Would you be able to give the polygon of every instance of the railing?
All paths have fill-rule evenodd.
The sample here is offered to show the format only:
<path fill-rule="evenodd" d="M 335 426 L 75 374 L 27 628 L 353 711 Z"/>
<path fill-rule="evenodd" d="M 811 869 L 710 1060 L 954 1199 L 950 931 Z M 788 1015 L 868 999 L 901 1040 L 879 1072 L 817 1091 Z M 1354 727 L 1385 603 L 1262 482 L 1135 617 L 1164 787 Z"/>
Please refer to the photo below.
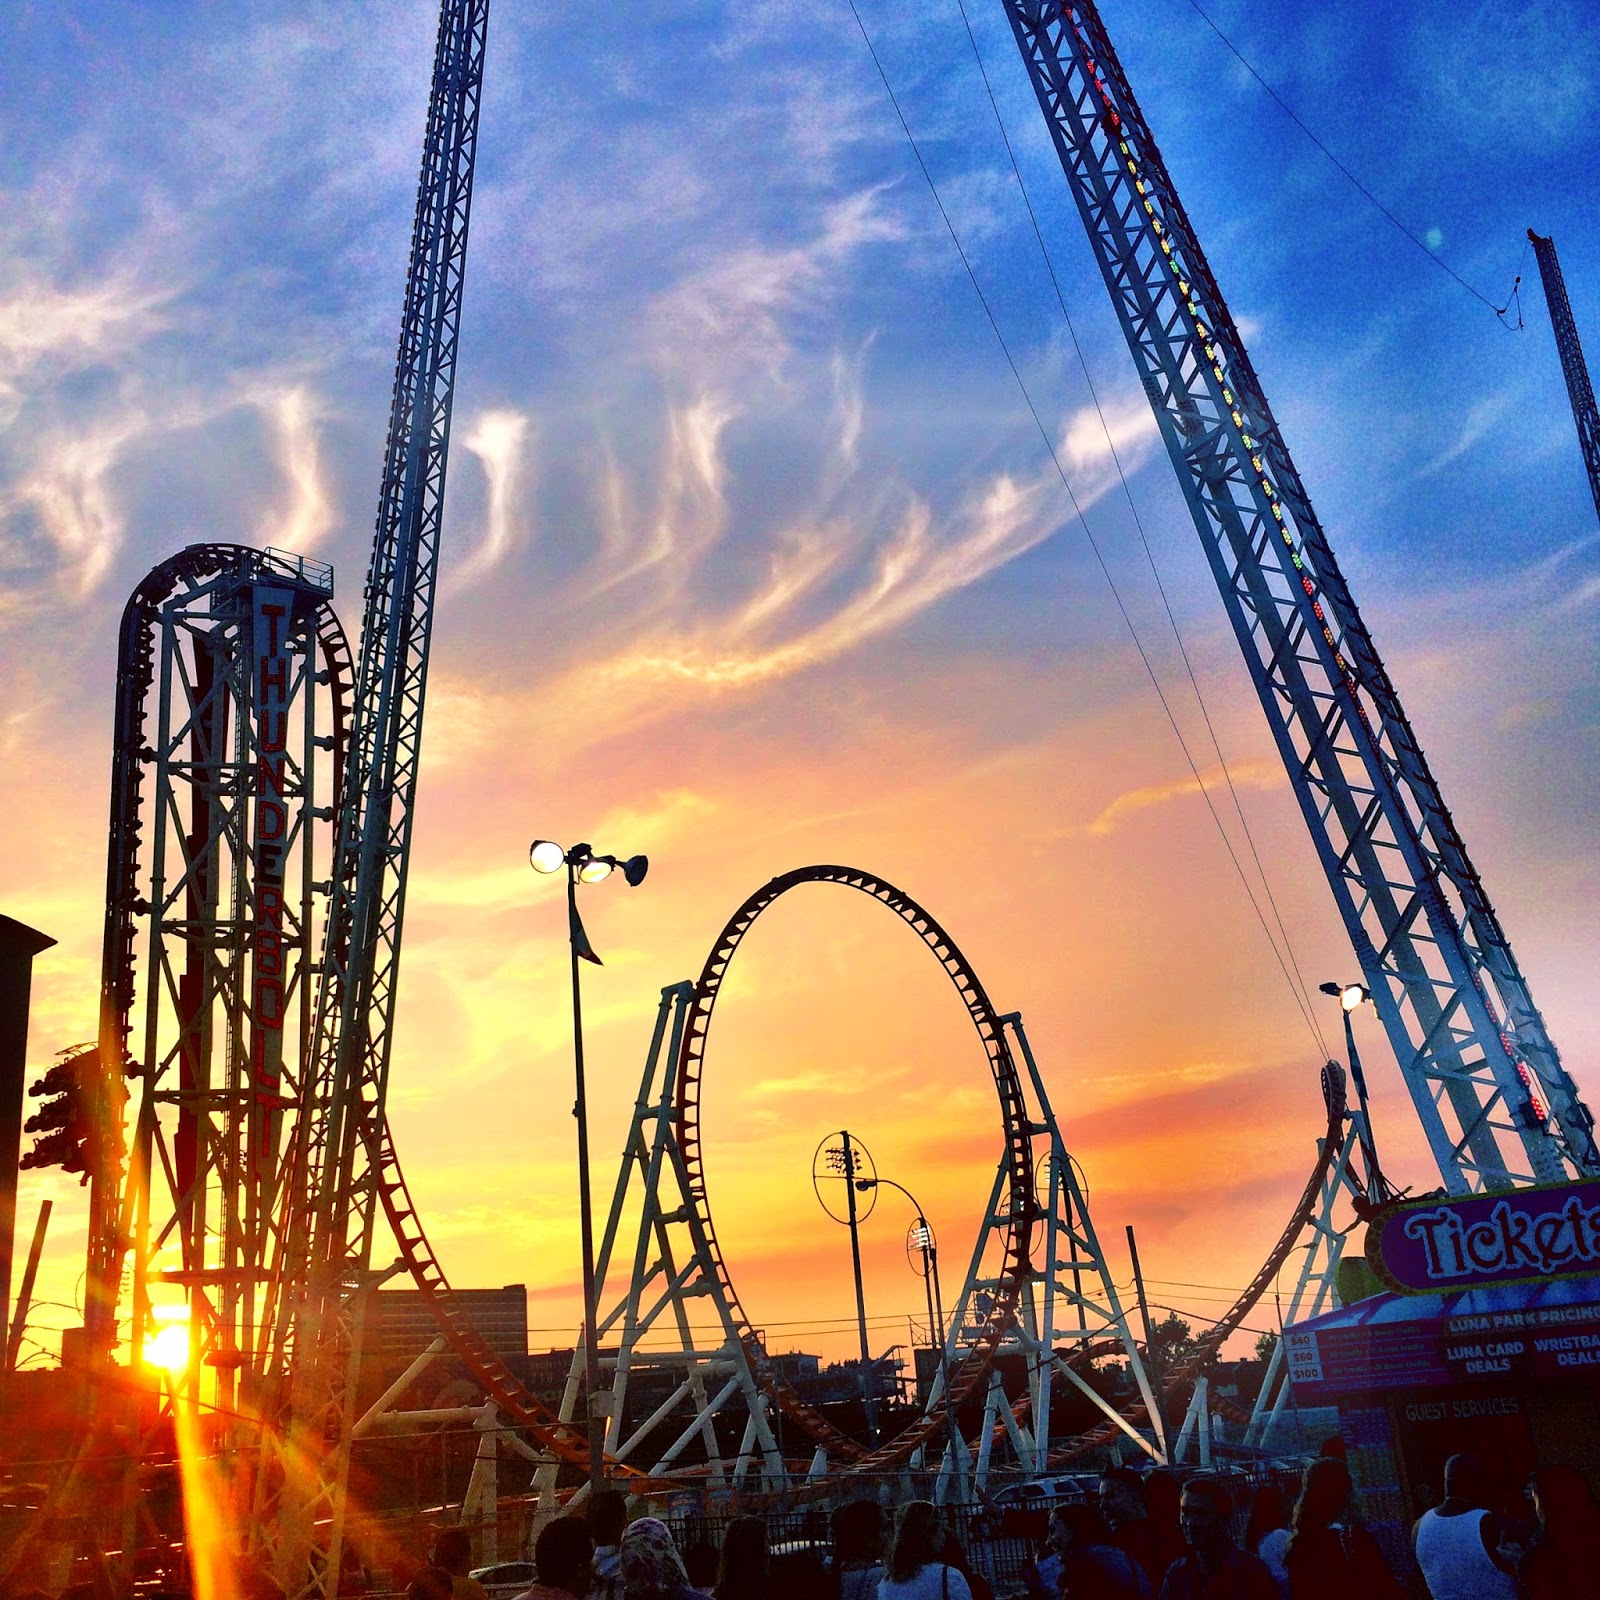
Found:
<path fill-rule="evenodd" d="M 259 551 L 263 564 L 274 571 L 293 578 L 299 582 L 329 597 L 334 594 L 334 579 L 332 566 L 296 552 L 275 547 L 267 547 Z"/>

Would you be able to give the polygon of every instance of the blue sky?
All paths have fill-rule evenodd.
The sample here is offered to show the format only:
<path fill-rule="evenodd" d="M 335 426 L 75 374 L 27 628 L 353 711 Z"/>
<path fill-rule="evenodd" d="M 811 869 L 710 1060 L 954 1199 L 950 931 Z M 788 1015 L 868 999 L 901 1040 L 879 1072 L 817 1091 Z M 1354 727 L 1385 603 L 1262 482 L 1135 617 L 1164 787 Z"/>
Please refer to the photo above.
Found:
<path fill-rule="evenodd" d="M 465 1282 L 526 1277 L 565 1316 L 572 1274 L 568 1130 L 540 1123 L 534 1085 L 563 1070 L 558 928 L 520 863 L 531 834 L 630 831 L 659 857 L 649 892 L 596 918 L 596 940 L 630 941 L 599 1029 L 621 1116 L 653 991 L 696 968 L 716 926 L 755 883 L 804 859 L 860 859 L 924 897 L 1045 1037 L 1118 1214 L 1140 1218 L 1167 1256 L 1214 1248 L 1214 1282 L 1238 1282 L 1298 1186 L 1304 1161 L 1268 1129 L 1279 1112 L 1314 1132 L 1299 1071 L 1312 1051 L 888 104 L 847 5 L 529 7 L 493 11 L 394 1117 L 415 1183 Z M 1211 15 L 1324 140 L 1448 265 L 1498 303 L 1521 266 L 1527 331 L 1514 335 L 1382 219 L 1247 76 L 1185 0 L 1108 0 L 1105 16 L 1323 518 L 1572 1069 L 1600 1095 L 1596 1020 L 1600 543 L 1524 229 L 1555 235 L 1581 330 L 1600 351 L 1598 38 L 1583 5 L 1343 7 L 1217 0 Z M 12 6 L 0 32 L 0 740 L 5 908 L 63 939 L 39 977 L 37 1055 L 90 1031 L 115 619 L 133 582 L 177 546 L 204 538 L 295 546 L 335 562 L 346 623 L 354 624 L 375 499 L 435 17 L 431 5 Z M 952 0 L 916 7 L 861 0 L 861 11 L 1034 399 L 1169 687 L 1178 661 Z M 1349 961 L 998 6 L 967 7 L 1153 549 L 1307 963 Z M 870 929 L 821 911 L 786 935 L 749 999 L 750 1082 L 838 1046 L 808 1033 L 820 986 L 843 1020 L 961 1082 L 960 1044 L 882 1014 L 893 963 Z M 926 1127 L 901 1155 L 953 1195 L 981 1185 Z M 726 1108 L 729 1184 L 770 1125 L 735 1096 Z M 1389 1146 L 1417 1154 L 1388 1065 Z M 1199 1176 L 1189 1126 L 1236 1174 Z M 771 1232 L 751 1232 L 751 1262 L 787 1259 Z M 504 1129 L 484 1130 L 480 1096 L 505 1108 Z"/>

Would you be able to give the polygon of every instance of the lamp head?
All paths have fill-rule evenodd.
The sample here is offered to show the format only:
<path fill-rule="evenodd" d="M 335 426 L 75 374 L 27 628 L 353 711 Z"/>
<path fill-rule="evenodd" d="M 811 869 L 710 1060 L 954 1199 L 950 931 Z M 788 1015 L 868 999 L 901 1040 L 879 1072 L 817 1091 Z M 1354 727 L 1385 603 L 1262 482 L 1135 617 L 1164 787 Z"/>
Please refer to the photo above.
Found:
<path fill-rule="evenodd" d="M 580 882 L 588 884 L 598 883 L 609 876 L 615 864 L 614 858 L 607 856 L 591 856 L 584 859 L 578 869 L 577 875 Z"/>
<path fill-rule="evenodd" d="M 877 1186 L 877 1180 L 874 1178 L 860 1178 L 855 1181 L 855 1186 L 858 1191 L 864 1192 L 869 1191 Z"/>
<path fill-rule="evenodd" d="M 559 871 L 566 861 L 566 853 L 560 845 L 551 840 L 535 840 L 530 847 L 529 854 L 530 863 L 534 870 L 547 875 Z"/>
<path fill-rule="evenodd" d="M 1344 984 L 1330 981 L 1319 984 L 1319 992 L 1339 999 L 1342 1009 L 1347 1013 L 1353 1012 L 1372 998 L 1370 992 L 1361 984 Z"/>
<path fill-rule="evenodd" d="M 647 856 L 643 854 L 637 854 L 620 864 L 625 879 L 630 887 L 636 887 L 643 881 L 647 873 L 649 864 Z"/>

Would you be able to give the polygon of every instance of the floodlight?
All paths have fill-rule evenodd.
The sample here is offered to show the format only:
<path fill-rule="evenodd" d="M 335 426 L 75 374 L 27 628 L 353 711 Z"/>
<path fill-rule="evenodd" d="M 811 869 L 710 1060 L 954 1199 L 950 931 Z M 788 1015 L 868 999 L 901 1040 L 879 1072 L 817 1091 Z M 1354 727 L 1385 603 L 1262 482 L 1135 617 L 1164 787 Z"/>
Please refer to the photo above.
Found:
<path fill-rule="evenodd" d="M 638 886 L 644 879 L 648 870 L 648 857 L 639 853 L 621 864 L 621 870 L 629 886 Z"/>
<path fill-rule="evenodd" d="M 589 857 L 579 866 L 577 874 L 579 881 L 588 884 L 597 883 L 609 876 L 615 863 L 612 857 Z"/>
<path fill-rule="evenodd" d="M 536 840 L 530 847 L 529 855 L 530 863 L 534 870 L 546 875 L 556 873 L 565 863 L 566 853 L 560 845 L 551 840 Z"/>
<path fill-rule="evenodd" d="M 1351 1013 L 1372 999 L 1370 991 L 1360 984 L 1343 984 L 1330 981 L 1319 984 L 1320 992 L 1339 999 L 1343 1010 L 1347 1013 Z"/>

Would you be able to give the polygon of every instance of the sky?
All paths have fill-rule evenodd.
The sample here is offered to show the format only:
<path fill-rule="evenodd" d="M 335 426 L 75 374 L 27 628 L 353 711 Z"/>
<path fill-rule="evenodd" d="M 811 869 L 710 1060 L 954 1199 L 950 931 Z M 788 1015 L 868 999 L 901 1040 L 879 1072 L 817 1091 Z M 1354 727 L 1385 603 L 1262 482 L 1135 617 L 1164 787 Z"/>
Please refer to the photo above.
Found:
<path fill-rule="evenodd" d="M 588 929 L 606 964 L 585 977 L 597 1201 L 607 1200 L 661 987 L 695 975 L 726 916 L 769 876 L 813 861 L 859 865 L 905 887 L 951 930 L 1002 1009 L 1021 1011 L 1120 1283 L 1131 1222 L 1156 1304 L 1216 1316 L 1274 1241 L 1313 1159 L 1332 1002 L 1304 1021 L 913 157 L 847 4 L 762 0 L 631 8 L 622 27 L 587 8 L 499 3 L 492 16 L 390 1115 L 414 1197 L 456 1284 L 527 1284 L 534 1348 L 571 1344 L 580 1304 L 568 999 L 560 888 L 527 870 L 534 836 L 652 856 L 646 883 L 586 890 Z M 1344 568 L 1569 1067 L 1592 1104 L 1600 1095 L 1598 533 L 1525 229 L 1555 236 L 1581 333 L 1600 351 L 1599 39 L 1582 4 L 1345 7 L 1214 0 L 1212 15 L 1267 80 L 1426 249 L 1401 236 L 1250 79 L 1187 0 L 1106 0 L 1104 15 Z M 0 34 L 0 908 L 59 939 L 35 966 L 32 1060 L 93 1034 L 116 617 L 153 564 L 199 539 L 275 545 L 331 561 L 352 632 L 372 529 L 436 17 L 427 2 L 171 4 L 14 4 Z M 1350 955 L 998 6 L 967 8 L 1085 359 L 1076 357 L 955 5 L 859 0 L 860 14 L 1238 854 L 1251 859 L 1131 514 L 1136 509 L 1304 981 L 1353 976 Z M 839 888 L 804 888 L 753 930 L 725 988 L 706 1065 L 706 1167 L 720 1238 L 747 1309 L 775 1347 L 848 1352 L 849 1250 L 810 1189 L 812 1149 L 846 1125 L 928 1210 L 952 1276 L 968 1251 L 1001 1145 L 983 1054 L 935 962 L 884 909 Z M 81 1296 L 82 1194 L 70 1178 L 25 1174 L 20 1223 L 54 1197 L 36 1361 Z M 922 1298 L 887 1200 L 863 1237 L 874 1348 L 902 1341 Z M 1402 1184 L 1434 1181 L 1387 1045 L 1360 1019 L 1384 1158 Z M 1512 333 L 1441 262 L 1499 306 L 1520 270 L 1526 329 Z"/>

